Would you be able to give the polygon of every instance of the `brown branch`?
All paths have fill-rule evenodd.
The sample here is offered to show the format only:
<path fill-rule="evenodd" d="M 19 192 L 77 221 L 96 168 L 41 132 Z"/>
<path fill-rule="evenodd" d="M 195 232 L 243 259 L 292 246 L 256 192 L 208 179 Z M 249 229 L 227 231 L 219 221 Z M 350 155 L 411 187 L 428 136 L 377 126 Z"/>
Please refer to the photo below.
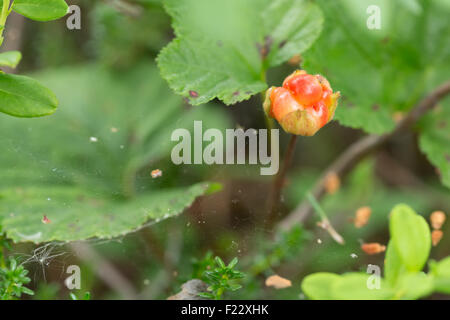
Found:
<path fill-rule="evenodd" d="M 376 149 L 401 132 L 409 128 L 426 113 L 435 107 L 438 102 L 450 92 L 450 81 L 443 84 L 433 91 L 427 96 L 400 121 L 392 132 L 381 136 L 375 135 L 370 135 L 363 138 L 353 144 L 343 153 L 327 168 L 322 176 L 316 183 L 312 191 L 313 196 L 318 200 L 324 196 L 325 192 L 326 178 L 330 173 L 334 173 L 341 177 L 345 176 L 348 172 L 366 156 Z M 285 230 L 290 228 L 295 224 L 305 221 L 312 213 L 312 207 L 306 198 L 295 210 L 278 223 L 278 227 Z"/>

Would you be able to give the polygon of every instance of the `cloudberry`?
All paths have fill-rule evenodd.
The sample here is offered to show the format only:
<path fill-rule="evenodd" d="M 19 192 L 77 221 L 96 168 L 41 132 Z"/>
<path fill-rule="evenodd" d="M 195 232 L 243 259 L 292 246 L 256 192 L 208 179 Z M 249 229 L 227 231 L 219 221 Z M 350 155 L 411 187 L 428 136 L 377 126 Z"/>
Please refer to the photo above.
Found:
<path fill-rule="evenodd" d="M 272 87 L 267 91 L 264 105 L 264 109 L 267 115 L 277 120 L 285 131 L 296 135 L 311 136 L 328 123 L 333 118 L 339 96 L 339 92 L 333 93 L 332 89 L 328 81 L 322 75 L 311 75 L 302 70 L 297 70 L 285 79 L 282 87 Z"/>

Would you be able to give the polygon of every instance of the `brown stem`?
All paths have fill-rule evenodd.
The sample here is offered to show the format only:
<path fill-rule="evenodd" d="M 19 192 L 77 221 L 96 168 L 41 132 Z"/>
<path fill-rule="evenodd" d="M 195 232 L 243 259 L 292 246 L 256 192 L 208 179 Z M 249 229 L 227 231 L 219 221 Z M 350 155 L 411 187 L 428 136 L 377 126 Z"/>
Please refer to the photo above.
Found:
<path fill-rule="evenodd" d="M 266 226 L 270 229 L 277 220 L 278 212 L 280 206 L 280 202 L 282 190 L 284 186 L 285 178 L 287 172 L 292 161 L 295 149 L 296 142 L 298 137 L 297 135 L 291 135 L 288 147 L 285 153 L 282 167 L 274 179 L 268 206 L 269 212 L 268 217 L 266 221 Z"/>
<path fill-rule="evenodd" d="M 312 195 L 318 200 L 325 194 L 326 179 L 329 174 L 334 173 L 341 177 L 345 176 L 348 172 L 366 156 L 373 151 L 401 132 L 409 128 L 427 112 L 435 107 L 438 102 L 450 92 L 450 80 L 437 88 L 427 96 L 400 121 L 392 132 L 381 136 L 375 135 L 370 135 L 363 138 L 353 144 L 332 163 L 325 171 L 315 185 L 312 191 Z M 295 210 L 278 223 L 278 227 L 284 230 L 291 228 L 294 224 L 303 222 L 312 214 L 312 208 L 308 200 L 304 200 Z"/>

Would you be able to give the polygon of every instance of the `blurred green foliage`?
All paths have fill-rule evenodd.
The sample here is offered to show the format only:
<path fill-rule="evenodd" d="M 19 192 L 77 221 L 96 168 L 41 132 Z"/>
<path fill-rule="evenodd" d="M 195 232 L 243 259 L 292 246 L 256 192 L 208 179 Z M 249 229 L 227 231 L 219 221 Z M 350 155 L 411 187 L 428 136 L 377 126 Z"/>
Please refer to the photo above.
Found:
<path fill-rule="evenodd" d="M 226 118 L 214 110 L 200 108 L 184 111 L 180 99 L 170 94 L 153 67 L 148 64 L 137 64 L 135 68 L 122 72 L 109 71 L 100 66 L 90 65 L 63 69 L 36 76 L 58 93 L 66 108 L 54 116 L 38 122 L 28 122 L 3 117 L 2 122 L 2 143 L 6 151 L 0 162 L 5 169 L 1 185 L 3 224 L 8 236 L 16 241 L 44 242 L 52 240 L 71 241 L 94 237 L 109 238 L 121 235 L 136 229 L 151 219 L 159 221 L 179 213 L 208 188 L 205 184 L 185 189 L 180 188 L 168 190 L 170 183 L 166 178 L 166 189 L 160 190 L 162 185 L 151 177 L 150 170 L 160 169 L 169 177 L 172 166 L 167 159 L 173 144 L 170 139 L 173 130 L 182 127 L 192 130 L 192 121 L 202 119 L 207 127 L 222 128 L 226 126 Z M 41 221 L 45 214 L 52 222 L 45 226 Z M 172 120 L 184 112 L 185 116 Z"/>
<path fill-rule="evenodd" d="M 374 300 L 401 299 L 410 300 L 428 296 L 435 290 L 441 292 L 448 292 L 449 275 L 448 264 L 446 259 L 439 263 L 435 264 L 432 272 L 425 274 L 422 270 L 428 258 L 431 247 L 431 238 L 430 229 L 425 219 L 416 213 L 408 206 L 403 204 L 395 206 L 390 215 L 390 227 L 391 239 L 388 245 L 385 260 L 384 278 L 368 269 L 367 273 L 348 273 L 339 276 L 331 273 L 315 273 L 304 278 L 302 285 L 303 290 L 311 299 L 366 300 Z M 438 274 L 437 280 L 433 277 Z"/>
<path fill-rule="evenodd" d="M 260 101 L 256 97 L 230 108 L 213 100 L 209 105 L 192 107 L 170 90 L 160 76 L 154 62 L 159 50 L 174 39 L 170 21 L 160 1 L 125 1 L 134 8 L 131 12 L 119 8 L 110 1 L 86 1 L 77 1 L 82 9 L 82 30 L 67 31 L 64 20 L 45 24 L 26 21 L 22 42 L 24 55 L 19 71 L 30 73 L 54 91 L 61 103 L 57 114 L 44 119 L 30 120 L 0 116 L 0 166 L 0 219 L 10 237 L 17 241 L 26 240 L 19 235 L 42 235 L 36 242 L 52 239 L 68 240 L 96 236 L 107 238 L 124 234 L 109 241 L 92 240 L 87 242 L 131 282 L 138 298 L 165 299 L 180 289 L 181 284 L 192 278 L 201 278 L 217 289 L 223 287 L 216 277 L 208 279 L 205 272 L 223 268 L 213 257 L 219 256 L 226 261 L 239 257 L 238 269 L 247 275 L 238 281 L 242 289 L 226 294 L 225 298 L 248 299 L 305 299 L 300 285 L 306 275 L 318 272 L 339 273 L 364 272 L 368 264 L 383 265 L 384 255 L 366 256 L 360 247 L 361 242 L 389 243 L 389 212 L 397 203 L 406 203 L 426 218 L 434 209 L 450 212 L 448 190 L 439 185 L 434 169 L 420 154 L 412 141 L 403 138 L 389 144 L 380 154 L 397 160 L 401 170 L 377 156 L 364 161 L 344 180 L 338 193 L 324 196 L 321 206 L 346 242 L 345 246 L 335 243 L 324 230 L 315 227 L 316 217 L 285 233 L 268 233 L 264 228 L 262 204 L 266 201 L 269 181 L 259 176 L 255 167 L 245 166 L 204 167 L 172 165 L 169 158 L 171 149 L 170 134 L 174 128 L 184 127 L 192 131 L 193 120 L 203 120 L 204 127 L 227 128 L 238 126 L 264 128 Z M 422 97 L 448 76 L 448 42 L 442 35 L 448 33 L 447 13 L 449 8 L 443 0 L 423 1 L 371 1 L 382 7 L 382 30 L 366 30 L 366 1 L 320 1 L 314 1 L 324 14 L 324 29 L 319 38 L 303 56 L 303 67 L 309 71 L 323 73 L 344 96 L 336 117 L 341 124 L 373 133 L 388 132 L 394 125 L 393 115 L 410 109 Z M 280 215 L 286 214 L 302 201 L 326 165 L 363 132 L 331 124 L 313 138 L 299 140 L 293 171 L 289 174 Z M 98 276 L 96 266 L 72 253 L 64 259 L 58 258 L 46 268 L 47 282 L 40 277 L 42 269 L 26 264 L 34 280 L 27 285 L 36 292 L 35 299 L 67 299 L 71 295 L 64 287 L 64 265 L 79 264 L 82 271 L 82 290 L 73 293 L 78 297 L 89 291 L 97 299 L 123 297 Z M 448 181 L 447 100 L 418 125 L 421 148 L 441 171 L 444 182 Z M 442 242 L 431 250 L 430 258 L 439 261 L 429 265 L 440 292 L 448 292 L 448 249 L 450 245 L 445 224 Z M 371 206 L 372 214 L 369 225 L 357 230 L 350 221 L 360 206 Z M 280 290 L 265 287 L 265 278 L 278 273 L 292 281 L 292 287 Z M 207 189 L 197 182 L 218 180 L 223 183 L 223 191 L 192 202 Z M 268 71 L 270 80 L 277 84 L 297 67 L 284 64 Z M 185 214 L 133 233 L 128 232 L 165 215 L 168 208 L 171 217 L 190 206 Z M 33 251 L 33 244 L 24 243 L 12 247 L 19 266 L 21 257 Z M 246 48 L 257 60 L 259 48 L 253 39 Z M 164 177 L 152 180 L 149 172 L 161 168 Z M 201 52 L 213 61 L 215 49 Z M 289 18 L 289 11 L 279 7 L 280 17 Z M 48 224 L 41 223 L 44 214 L 52 221 Z M 361 278 L 351 278 L 350 283 L 359 282 Z M 286 136 L 282 136 L 281 146 L 283 150 Z M 276 31 L 275 20 L 268 22 Z M 417 278 L 414 283 L 427 283 Z M 283 61 L 292 53 L 288 50 Z"/>

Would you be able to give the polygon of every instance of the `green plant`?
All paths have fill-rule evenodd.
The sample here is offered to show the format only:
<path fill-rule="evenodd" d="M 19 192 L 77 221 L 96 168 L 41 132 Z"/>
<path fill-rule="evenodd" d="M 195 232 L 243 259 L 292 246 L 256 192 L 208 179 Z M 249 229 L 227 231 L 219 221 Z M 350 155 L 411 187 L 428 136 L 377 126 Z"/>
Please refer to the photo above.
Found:
<path fill-rule="evenodd" d="M 0 300 L 10 300 L 20 298 L 22 294 L 33 295 L 35 292 L 24 286 L 31 281 L 29 277 L 27 277 L 28 271 L 21 265 L 18 262 L 14 257 L 9 257 L 7 262 L 5 258 L 5 250 L 11 250 L 10 242 L 2 231 L 1 224 L 0 227 Z"/>
<path fill-rule="evenodd" d="M 392 299 L 415 299 L 428 296 L 433 292 L 450 293 L 450 257 L 438 262 L 430 261 L 430 270 L 427 274 L 422 271 L 429 257 L 431 246 L 431 236 L 430 229 L 425 219 L 416 213 L 408 205 L 398 205 L 391 211 L 389 228 L 391 236 L 386 253 L 384 269 L 384 277 L 363 273 L 348 273 L 341 275 L 330 273 L 318 273 L 307 276 L 302 283 L 302 290 L 310 299 L 373 299 L 377 300 Z"/>
<path fill-rule="evenodd" d="M 227 266 L 219 256 L 214 259 L 215 265 L 211 266 L 213 270 L 208 270 L 204 272 L 204 277 L 205 282 L 209 285 L 208 290 L 210 292 L 206 292 L 199 294 L 202 297 L 211 299 L 218 300 L 222 299 L 224 293 L 228 291 L 234 291 L 238 290 L 243 287 L 235 281 L 245 277 L 245 274 L 239 271 L 235 270 L 235 268 L 238 262 L 238 258 L 234 258 Z"/>
<path fill-rule="evenodd" d="M 48 89 L 35 80 L 28 77 L 8 74 L 0 71 L 0 112 L 19 117 L 37 117 L 52 114 L 57 108 L 58 102 L 54 94 Z M 13 11 L 30 19 L 38 21 L 48 21 L 57 19 L 63 17 L 68 11 L 68 6 L 64 0 L 3 0 L 0 4 L 0 47 L 3 43 L 4 39 L 3 34 L 8 16 Z M 21 60 L 22 56 L 20 52 L 16 51 L 0 52 L 0 66 L 5 66 L 15 68 Z"/>

